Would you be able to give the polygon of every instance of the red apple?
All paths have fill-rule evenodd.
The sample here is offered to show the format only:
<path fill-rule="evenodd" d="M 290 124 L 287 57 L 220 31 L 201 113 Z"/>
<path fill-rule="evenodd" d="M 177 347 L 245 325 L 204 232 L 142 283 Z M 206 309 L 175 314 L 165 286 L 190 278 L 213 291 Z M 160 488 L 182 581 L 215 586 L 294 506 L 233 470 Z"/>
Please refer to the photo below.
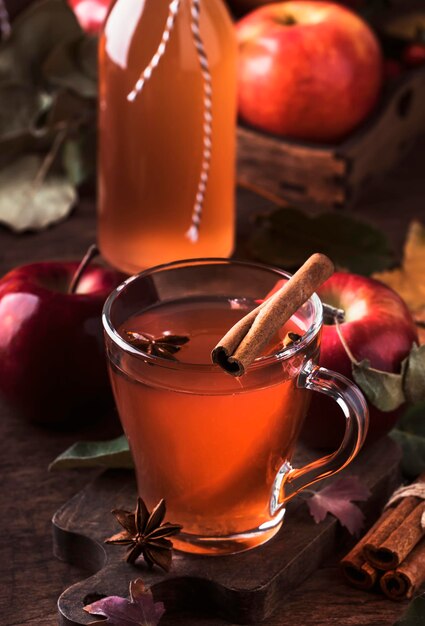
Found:
<path fill-rule="evenodd" d="M 108 9 L 112 2 L 112 0 L 68 0 L 69 4 L 72 8 L 81 26 L 87 33 L 95 35 L 99 33 L 105 20 Z"/>
<path fill-rule="evenodd" d="M 238 22 L 237 31 L 240 46 L 239 75 L 239 114 L 244 121 L 264 131 L 298 139 L 320 142 L 336 142 L 343 138 L 368 117 L 378 101 L 382 82 L 382 55 L 378 41 L 369 27 L 359 16 L 342 6 L 328 2 L 295 0 L 267 5 L 256 10 Z"/>
<path fill-rule="evenodd" d="M 406 305 L 396 292 L 385 285 L 373 279 L 346 273 L 335 273 L 318 291 L 322 301 L 345 311 L 345 322 L 340 325 L 341 332 L 353 355 L 359 362 L 367 358 L 374 368 L 389 372 L 399 372 L 401 363 L 411 350 L 413 343 L 418 341 L 416 326 Z M 312 447 L 334 449 L 341 443 L 344 430 L 344 419 L 341 411 L 334 402 L 319 394 L 314 394 L 303 432 L 303 439 Z M 352 379 L 351 363 L 337 333 L 336 325 L 325 325 L 323 329 L 320 365 L 340 373 Z M 390 431 L 399 417 L 399 411 L 383 412 L 370 405 L 370 425 L 366 441 L 371 443 Z"/>
<path fill-rule="evenodd" d="M 228 4 L 233 14 L 237 16 L 241 16 L 261 6 L 268 4 L 272 4 L 275 0 L 227 0 L 227 4 Z M 355 10 L 363 9 L 366 0 L 338 0 L 339 3 Z"/>
<path fill-rule="evenodd" d="M 22 266 L 6 274 L 0 281 L 0 392 L 9 403 L 29 420 L 44 424 L 57 425 L 72 424 L 81 419 L 83 410 L 99 408 L 111 401 L 103 344 L 101 317 L 102 307 L 107 296 L 123 279 L 123 275 L 115 271 L 98 266 L 92 266 L 86 269 L 74 294 L 69 294 L 68 289 L 79 264 L 71 262 L 47 262 Z"/>

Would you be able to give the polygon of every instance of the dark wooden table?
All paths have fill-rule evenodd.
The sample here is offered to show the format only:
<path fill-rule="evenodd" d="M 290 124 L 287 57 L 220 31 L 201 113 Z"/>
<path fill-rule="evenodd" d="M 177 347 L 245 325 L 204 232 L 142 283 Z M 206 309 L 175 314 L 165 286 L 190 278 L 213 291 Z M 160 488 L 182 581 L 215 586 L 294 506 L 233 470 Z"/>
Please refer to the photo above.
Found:
<path fill-rule="evenodd" d="M 113 425 L 96 431 L 96 427 L 72 433 L 53 432 L 18 421 L 12 411 L 0 404 L 1 530 L 0 554 L 0 623 L 4 626 L 50 626 L 57 624 L 56 601 L 60 593 L 68 586 L 84 577 L 86 573 L 54 559 L 52 555 L 50 521 L 55 510 L 85 485 L 95 472 L 83 470 L 49 474 L 46 467 L 53 458 L 77 439 L 87 437 L 100 438 L 112 435 Z M 294 592 L 282 600 L 282 609 L 264 626 L 287 626 L 295 624 L 317 626 L 364 625 L 389 626 L 406 607 L 375 595 L 352 590 L 343 583 L 335 563 L 327 563 Z M 425 147 L 424 143 L 418 145 L 399 169 L 379 188 L 368 194 L 357 210 L 357 214 L 383 227 L 388 233 L 396 249 L 400 253 L 408 222 L 415 217 L 425 218 L 425 181 L 424 177 Z M 0 229 L 0 275 L 19 264 L 46 259 L 79 258 L 96 236 L 94 204 L 83 201 L 67 221 L 40 234 L 17 236 Z M 250 214 L 272 208 L 267 202 L 245 191 L 239 191 L 238 198 L 241 238 L 248 227 Z M 185 616 L 165 619 L 167 624 L 178 626 L 188 623 Z"/>

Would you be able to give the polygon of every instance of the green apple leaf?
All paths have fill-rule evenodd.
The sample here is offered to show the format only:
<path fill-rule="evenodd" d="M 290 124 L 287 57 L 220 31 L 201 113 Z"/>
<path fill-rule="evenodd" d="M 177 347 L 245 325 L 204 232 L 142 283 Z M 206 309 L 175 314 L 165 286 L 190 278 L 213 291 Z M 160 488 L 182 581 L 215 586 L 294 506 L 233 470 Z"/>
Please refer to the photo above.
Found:
<path fill-rule="evenodd" d="M 403 386 L 407 400 L 413 403 L 417 403 L 425 400 L 425 345 L 419 346 L 414 345 L 409 355 L 405 372 Z"/>
<path fill-rule="evenodd" d="M 349 349 L 344 346 L 351 361 L 353 378 L 372 405 L 385 412 L 394 410 L 406 402 L 414 404 L 425 400 L 425 345 L 418 346 L 414 344 L 407 358 L 401 363 L 401 373 L 392 373 L 378 370 L 371 368 L 368 359 L 358 363 L 353 357 Z"/>
<path fill-rule="evenodd" d="M 392 264 L 394 259 L 387 239 L 384 233 L 367 223 L 340 213 L 334 212 L 311 216 L 298 209 L 292 208 L 281 208 L 265 216 L 258 216 L 256 224 L 256 228 L 247 245 L 250 256 L 263 262 L 285 268 L 299 267 L 313 252 L 321 252 L 327 254 L 335 263 L 338 268 L 346 269 L 359 274 L 368 275 L 375 271 L 387 268 Z"/>
<path fill-rule="evenodd" d="M 29 230 L 40 230 L 67 217 L 71 211 L 77 199 L 77 195 L 74 186 L 63 176 L 50 174 L 40 179 L 40 173 L 44 163 L 43 157 L 32 155 L 20 158 L 0 171 L 0 222 L 9 227 L 16 232 L 23 232 Z"/>
<path fill-rule="evenodd" d="M 410 478 L 414 478 L 420 474 L 425 470 L 425 438 L 414 434 L 397 429 L 394 429 L 390 434 L 393 439 L 399 444 L 402 450 L 402 460 L 401 467 L 403 474 Z"/>
<path fill-rule="evenodd" d="M 425 401 L 409 408 L 404 414 L 399 421 L 396 428 L 390 433 L 392 438 L 400 444 L 403 453 L 402 462 L 402 470 L 404 474 L 410 478 L 415 477 L 425 471 Z"/>
<path fill-rule="evenodd" d="M 370 403 L 383 412 L 389 412 L 395 410 L 407 402 L 413 403 L 425 400 L 425 346 L 418 346 L 414 343 L 408 356 L 402 361 L 399 373 L 379 370 L 372 368 L 369 360 L 357 361 L 352 352 L 341 331 L 341 326 L 336 318 L 336 328 L 339 339 L 351 363 L 353 379 L 361 389 Z"/>
<path fill-rule="evenodd" d="M 371 368 L 369 360 L 364 360 L 359 363 L 352 363 L 352 371 L 354 380 L 364 393 L 370 403 L 382 411 L 392 411 L 396 409 L 405 402 L 405 397 L 403 387 L 403 378 L 401 374 L 396 374 L 382 371 Z"/>
<path fill-rule="evenodd" d="M 397 428 L 406 432 L 409 432 L 425 438 L 425 400 L 415 405 L 409 407 L 404 413 L 397 424 Z"/>
<path fill-rule="evenodd" d="M 395 622 L 394 626 L 423 626 L 425 623 L 425 594 L 423 594 L 418 596 L 409 604 L 407 609 L 400 619 Z"/>
<path fill-rule="evenodd" d="M 98 466 L 105 468 L 124 469 L 129 469 L 133 468 L 133 463 L 127 440 L 124 435 L 115 439 L 104 441 L 78 442 L 65 451 L 54 460 L 49 466 L 49 470 L 77 468 L 84 468 Z"/>

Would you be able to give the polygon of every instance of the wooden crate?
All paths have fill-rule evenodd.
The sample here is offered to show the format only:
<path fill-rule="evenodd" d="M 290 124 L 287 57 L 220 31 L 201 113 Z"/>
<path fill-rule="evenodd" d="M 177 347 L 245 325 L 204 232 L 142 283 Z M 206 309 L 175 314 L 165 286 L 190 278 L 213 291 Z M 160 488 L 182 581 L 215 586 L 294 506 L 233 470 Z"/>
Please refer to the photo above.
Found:
<path fill-rule="evenodd" d="M 243 186 L 260 188 L 294 205 L 317 210 L 353 207 L 366 186 L 374 184 L 390 171 L 396 174 L 397 164 L 419 136 L 425 133 L 425 68 L 420 68 L 404 74 L 385 96 L 375 114 L 357 131 L 341 144 L 332 146 L 310 144 L 287 140 L 240 125 L 238 129 L 238 181 Z"/>

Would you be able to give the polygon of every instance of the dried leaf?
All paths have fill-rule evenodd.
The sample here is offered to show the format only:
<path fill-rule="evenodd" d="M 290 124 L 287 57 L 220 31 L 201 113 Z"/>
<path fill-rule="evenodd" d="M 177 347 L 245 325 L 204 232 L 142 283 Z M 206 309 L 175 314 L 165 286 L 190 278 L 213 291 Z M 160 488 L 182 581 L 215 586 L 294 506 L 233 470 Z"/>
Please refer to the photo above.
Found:
<path fill-rule="evenodd" d="M 403 386 L 403 379 L 402 375 L 382 371 L 371 368 L 369 360 L 364 360 L 359 363 L 352 362 L 352 372 L 354 380 L 364 393 L 370 403 L 382 411 L 392 411 L 396 409 L 405 402 L 405 398 Z"/>
<path fill-rule="evenodd" d="M 409 228 L 405 245 L 402 267 L 391 271 L 374 274 L 374 277 L 394 289 L 403 298 L 410 310 L 414 315 L 425 311 L 425 228 L 419 221 L 413 221 Z"/>
<path fill-rule="evenodd" d="M 118 596 L 109 596 L 84 607 L 85 611 L 93 615 L 97 615 L 106 618 L 106 620 L 93 622 L 90 624 L 107 624 L 111 626 L 157 626 L 162 617 L 165 612 L 164 606 L 162 602 L 155 602 L 151 590 L 146 588 L 141 579 L 136 579 L 130 583 L 130 599 L 125 599 Z"/>
<path fill-rule="evenodd" d="M 257 228 L 248 243 L 248 250 L 253 257 L 267 263 L 280 266 L 287 269 L 300 266 L 308 256 L 315 252 L 321 252 L 327 254 L 339 268 L 347 269 L 353 272 L 368 275 L 373 272 L 389 267 L 393 259 L 386 236 L 380 231 L 366 223 L 338 213 L 324 213 L 317 216 L 310 216 L 298 209 L 284 208 L 259 218 Z"/>
<path fill-rule="evenodd" d="M 124 435 L 112 440 L 92 442 L 78 442 L 72 446 L 60 455 L 50 464 L 49 469 L 67 469 L 81 467 L 90 467 L 97 466 L 109 468 L 117 468 L 130 469 L 133 467 L 133 463 L 127 440 Z"/>
<path fill-rule="evenodd" d="M 313 495 L 307 502 L 310 512 L 316 523 L 323 521 L 329 512 L 338 519 L 342 525 L 346 527 L 351 534 L 358 534 L 363 526 L 364 520 L 364 515 L 357 505 L 353 504 L 353 501 L 366 501 L 370 495 L 370 491 L 359 480 L 357 476 L 350 476 L 341 478 Z"/>
<path fill-rule="evenodd" d="M 65 218 L 71 211 L 76 201 L 77 197 L 75 189 L 64 176 L 50 175 L 39 183 L 35 182 L 43 162 L 43 158 L 36 156 L 26 156 L 19 159 L 0 171 L 0 221 L 16 232 L 22 232 L 28 230 L 40 230 Z"/>

